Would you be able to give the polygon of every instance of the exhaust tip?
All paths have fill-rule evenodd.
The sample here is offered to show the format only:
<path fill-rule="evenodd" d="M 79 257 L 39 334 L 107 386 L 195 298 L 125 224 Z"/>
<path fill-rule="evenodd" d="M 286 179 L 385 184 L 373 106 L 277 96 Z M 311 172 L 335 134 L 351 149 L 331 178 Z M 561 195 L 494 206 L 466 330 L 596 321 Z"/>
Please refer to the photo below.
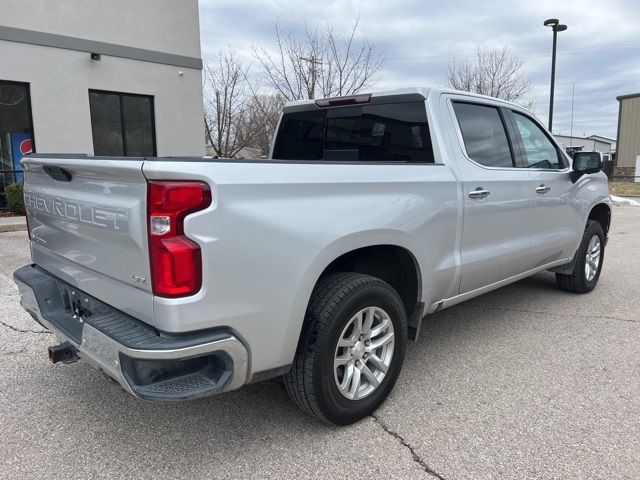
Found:
<path fill-rule="evenodd" d="M 78 361 L 77 351 L 75 347 L 67 342 L 57 345 L 48 347 L 48 357 L 50 362 L 54 364 L 59 362 L 66 363 L 72 363 Z"/>

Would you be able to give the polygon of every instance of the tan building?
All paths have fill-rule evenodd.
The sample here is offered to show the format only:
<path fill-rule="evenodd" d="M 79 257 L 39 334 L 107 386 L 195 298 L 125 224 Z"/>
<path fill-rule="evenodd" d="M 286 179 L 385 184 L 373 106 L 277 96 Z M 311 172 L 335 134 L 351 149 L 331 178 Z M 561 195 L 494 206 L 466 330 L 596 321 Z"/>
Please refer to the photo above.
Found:
<path fill-rule="evenodd" d="M 617 136 L 616 175 L 632 176 L 636 175 L 640 176 L 640 93 L 618 96 L 617 99 L 620 103 L 619 109 L 618 132 Z"/>

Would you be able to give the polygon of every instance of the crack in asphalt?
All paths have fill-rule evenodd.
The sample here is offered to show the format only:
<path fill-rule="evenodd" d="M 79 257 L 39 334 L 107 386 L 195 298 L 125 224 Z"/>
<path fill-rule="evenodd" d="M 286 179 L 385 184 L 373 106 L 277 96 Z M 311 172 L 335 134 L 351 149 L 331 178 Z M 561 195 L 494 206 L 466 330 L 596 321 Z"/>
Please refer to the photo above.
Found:
<path fill-rule="evenodd" d="M 538 315 L 546 315 L 560 317 L 565 317 L 565 315 L 552 312 L 539 311 L 524 309 L 490 306 L 489 307 L 483 306 L 459 304 L 455 307 L 464 308 L 486 310 L 504 311 L 509 312 L 528 313 Z M 629 323 L 640 323 L 640 320 L 616 317 L 595 315 L 576 315 L 580 318 L 591 319 L 600 319 L 611 320 Z"/>
<path fill-rule="evenodd" d="M 420 466 L 423 471 L 440 480 L 445 480 L 443 476 L 431 468 L 417 453 L 412 445 L 405 440 L 400 434 L 388 427 L 384 421 L 379 416 L 372 414 L 371 416 L 378 425 L 388 434 L 394 438 L 411 453 L 412 460 Z"/>
<path fill-rule="evenodd" d="M 1 354 L 0 353 L 0 357 L 6 357 L 16 355 L 26 351 L 26 348 L 22 348 L 22 349 L 16 351 L 12 351 Z"/>
<path fill-rule="evenodd" d="M 52 333 L 46 330 L 39 330 L 21 329 L 17 327 L 15 327 L 2 321 L 0 321 L 0 325 L 1 325 L 10 329 L 16 332 L 21 333 L 43 334 L 50 334 Z"/>

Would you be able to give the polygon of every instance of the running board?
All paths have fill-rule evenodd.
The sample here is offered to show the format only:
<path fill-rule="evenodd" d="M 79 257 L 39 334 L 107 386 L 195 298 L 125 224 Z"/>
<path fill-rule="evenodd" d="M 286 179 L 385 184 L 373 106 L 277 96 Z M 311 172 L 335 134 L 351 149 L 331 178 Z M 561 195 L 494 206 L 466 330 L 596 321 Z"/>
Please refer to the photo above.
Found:
<path fill-rule="evenodd" d="M 545 270 L 569 263 L 571 262 L 571 258 L 566 258 L 555 261 L 508 278 L 485 286 L 474 290 L 457 295 L 456 296 L 434 302 L 430 307 L 427 313 L 432 313 L 454 305 L 515 282 Z"/>

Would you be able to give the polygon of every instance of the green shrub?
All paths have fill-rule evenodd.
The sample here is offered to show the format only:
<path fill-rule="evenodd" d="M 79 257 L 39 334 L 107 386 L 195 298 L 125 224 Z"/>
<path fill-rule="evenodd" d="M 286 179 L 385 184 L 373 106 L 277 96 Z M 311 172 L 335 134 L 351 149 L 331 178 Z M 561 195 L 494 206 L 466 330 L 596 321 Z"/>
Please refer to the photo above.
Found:
<path fill-rule="evenodd" d="M 24 215 L 25 213 L 24 202 L 23 189 L 23 185 L 20 183 L 13 183 L 5 186 L 5 192 L 7 204 L 9 208 L 12 212 L 17 214 Z"/>

